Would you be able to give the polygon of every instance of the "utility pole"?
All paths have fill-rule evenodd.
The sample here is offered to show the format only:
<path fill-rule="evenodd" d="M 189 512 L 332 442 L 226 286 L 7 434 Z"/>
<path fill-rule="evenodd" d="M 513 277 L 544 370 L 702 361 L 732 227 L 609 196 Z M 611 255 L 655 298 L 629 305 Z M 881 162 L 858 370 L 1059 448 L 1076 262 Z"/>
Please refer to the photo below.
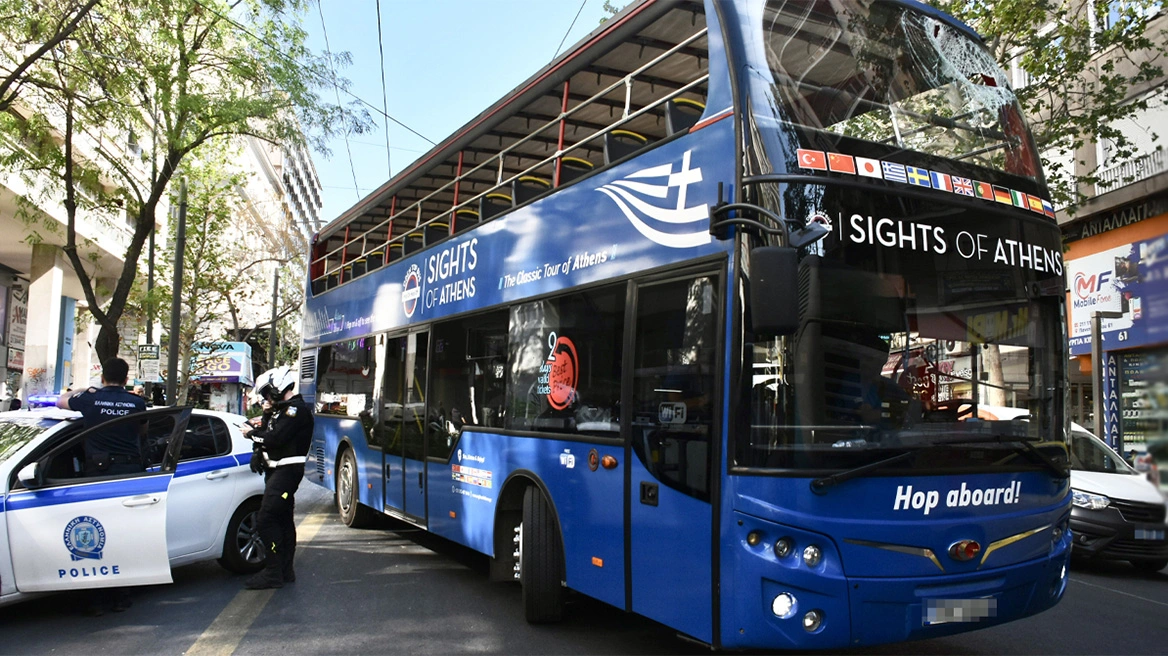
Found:
<path fill-rule="evenodd" d="M 269 333 L 269 344 L 268 349 L 269 369 L 276 368 L 277 333 L 278 298 L 279 284 L 279 269 L 277 264 L 274 275 L 271 323 Z"/>
<path fill-rule="evenodd" d="M 166 392 L 169 405 L 175 405 L 177 397 L 179 337 L 181 318 L 181 301 L 184 257 L 185 251 L 185 222 L 187 206 L 187 187 L 185 177 L 180 182 L 180 195 L 178 221 L 176 229 L 174 274 L 168 355 L 168 371 Z"/>

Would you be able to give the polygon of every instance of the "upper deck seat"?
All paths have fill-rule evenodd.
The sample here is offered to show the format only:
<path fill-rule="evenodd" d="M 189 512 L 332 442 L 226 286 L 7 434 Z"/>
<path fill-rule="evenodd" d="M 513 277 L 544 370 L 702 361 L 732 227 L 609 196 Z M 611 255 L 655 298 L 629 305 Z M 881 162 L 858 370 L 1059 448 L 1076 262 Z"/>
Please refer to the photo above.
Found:
<path fill-rule="evenodd" d="M 705 103 L 682 97 L 678 97 L 669 100 L 665 108 L 666 128 L 669 136 L 682 131 L 687 131 L 695 125 L 705 111 Z"/>
<path fill-rule="evenodd" d="M 384 255 L 384 247 L 378 247 L 366 254 L 365 259 L 366 272 L 370 272 L 379 268 L 383 265 L 385 260 Z"/>
<path fill-rule="evenodd" d="M 426 225 L 424 229 L 425 237 L 425 244 L 429 245 L 441 240 L 450 235 L 450 224 L 446 222 L 433 222 Z"/>
<path fill-rule="evenodd" d="M 402 257 L 403 253 L 403 241 L 397 241 L 389 244 L 388 247 L 388 262 L 392 262 Z"/>
<path fill-rule="evenodd" d="M 351 278 L 359 277 L 365 274 L 367 270 L 367 262 L 365 256 L 355 259 L 350 265 L 350 271 L 346 272 L 345 279 L 348 280 Z"/>
<path fill-rule="evenodd" d="M 482 201 L 480 198 L 480 210 L 478 211 L 468 208 L 463 208 L 456 211 L 454 219 L 455 233 L 459 233 L 476 225 L 480 222 Z"/>
<path fill-rule="evenodd" d="M 514 206 L 513 195 L 501 192 L 491 192 L 479 200 L 479 216 L 483 222 L 504 211 L 511 209 Z"/>
<path fill-rule="evenodd" d="M 594 169 L 594 165 L 588 160 L 577 157 L 567 156 L 561 158 L 560 177 L 560 185 L 563 185 L 571 181 L 588 174 Z"/>
<path fill-rule="evenodd" d="M 605 134 L 604 143 L 604 160 L 606 165 L 620 160 L 638 151 L 649 143 L 648 138 L 638 133 L 627 130 L 617 129 Z"/>
<path fill-rule="evenodd" d="M 528 202 L 551 188 L 551 182 L 543 178 L 535 176 L 521 176 L 512 182 L 512 195 L 515 206 L 519 206 Z"/>
<path fill-rule="evenodd" d="M 409 255 L 422 249 L 424 245 L 424 235 L 422 230 L 416 230 L 405 235 L 403 243 L 402 252 L 403 256 Z"/>

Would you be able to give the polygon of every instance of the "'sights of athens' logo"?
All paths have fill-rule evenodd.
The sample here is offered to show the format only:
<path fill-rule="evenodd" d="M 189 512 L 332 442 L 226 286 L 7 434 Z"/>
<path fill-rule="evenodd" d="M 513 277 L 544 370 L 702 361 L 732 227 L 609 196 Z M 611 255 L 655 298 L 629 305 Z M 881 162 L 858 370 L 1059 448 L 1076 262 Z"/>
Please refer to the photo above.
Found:
<path fill-rule="evenodd" d="M 416 264 L 411 264 L 407 270 L 403 283 L 402 297 L 403 309 L 407 318 L 412 318 L 421 294 L 420 285 L 421 278 L 420 269 Z"/>
<path fill-rule="evenodd" d="M 705 204 L 686 207 L 688 186 L 702 181 L 701 168 L 690 168 L 691 151 L 686 151 L 683 155 L 679 170 L 675 172 L 673 163 L 654 166 L 637 171 L 620 180 L 616 180 L 597 189 L 611 198 L 630 222 L 642 235 L 656 243 L 670 248 L 689 248 L 709 243 L 712 239 L 708 231 L 709 206 Z M 676 187 L 676 198 L 670 201 L 671 191 Z M 660 206 L 648 199 L 653 199 L 667 206 Z"/>

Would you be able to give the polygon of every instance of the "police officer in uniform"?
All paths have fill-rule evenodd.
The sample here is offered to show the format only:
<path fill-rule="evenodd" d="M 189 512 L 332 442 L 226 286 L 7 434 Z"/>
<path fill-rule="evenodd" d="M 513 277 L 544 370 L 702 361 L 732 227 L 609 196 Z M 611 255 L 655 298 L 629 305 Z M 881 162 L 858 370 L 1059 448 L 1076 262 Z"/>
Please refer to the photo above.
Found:
<path fill-rule="evenodd" d="M 57 407 L 82 412 L 85 428 L 91 428 L 111 419 L 145 411 L 145 399 L 126 390 L 129 368 L 125 360 L 115 357 L 107 360 L 102 364 L 101 389 L 90 387 L 75 394 L 62 394 L 57 401 Z M 86 456 L 85 471 L 87 475 L 111 475 L 144 472 L 144 466 L 139 433 L 125 425 L 120 430 L 97 431 L 86 440 L 85 447 Z"/>
<path fill-rule="evenodd" d="M 263 570 L 246 581 L 245 587 L 249 589 L 282 588 L 283 584 L 295 580 L 293 565 L 296 543 L 294 518 L 294 495 L 304 474 L 306 457 L 311 443 L 314 421 L 312 411 L 299 394 L 294 394 L 295 374 L 290 367 L 284 366 L 264 372 L 257 380 L 256 391 L 266 402 L 263 416 L 255 419 L 247 434 L 254 443 L 251 470 L 265 475 L 266 488 L 257 518 L 257 528 L 265 547 L 265 561 Z"/>
<path fill-rule="evenodd" d="M 130 368 L 125 360 L 115 357 L 102 362 L 101 389 L 90 387 L 79 392 L 62 394 L 57 401 L 57 407 L 82 412 L 84 427 L 88 429 L 115 418 L 145 411 L 145 400 L 125 389 Z M 88 477 L 140 473 L 145 471 L 141 447 L 141 433 L 133 428 L 124 425 L 119 429 L 96 431 L 85 440 L 85 473 Z M 114 612 L 124 611 L 132 606 L 129 588 L 122 587 L 91 591 L 86 594 L 87 604 L 86 613 L 95 616 L 103 615 L 108 603 Z"/>

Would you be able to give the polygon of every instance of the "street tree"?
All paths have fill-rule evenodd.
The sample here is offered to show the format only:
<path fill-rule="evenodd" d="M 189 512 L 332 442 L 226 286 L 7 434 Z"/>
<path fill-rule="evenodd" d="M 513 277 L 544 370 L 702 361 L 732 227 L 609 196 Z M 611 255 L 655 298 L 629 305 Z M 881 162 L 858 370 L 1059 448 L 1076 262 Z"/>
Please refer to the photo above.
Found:
<path fill-rule="evenodd" d="M 45 0 L 32 12 L 27 0 L 0 0 L 0 38 L 6 45 L 0 49 L 0 112 L 7 112 L 19 96 L 31 67 L 68 39 L 101 0 Z"/>
<path fill-rule="evenodd" d="M 24 172 L 46 172 L 55 184 L 43 192 L 63 196 L 67 216 L 64 251 L 79 279 L 92 315 L 100 327 L 94 346 L 101 361 L 118 353 L 118 325 L 132 293 L 143 246 L 153 230 L 172 181 L 184 161 L 209 143 L 248 136 L 276 144 L 301 144 L 306 138 L 319 152 L 336 131 L 362 132 L 370 123 L 368 115 L 354 105 L 328 104 L 316 91 L 329 84 L 345 85 L 330 72 L 348 60 L 343 54 L 329 59 L 312 54 L 305 44 L 306 34 L 299 22 L 308 0 L 240 0 L 230 4 L 217 0 L 105 0 L 99 19 L 82 22 L 72 36 L 74 47 L 51 51 L 43 64 L 31 66 L 27 85 L 35 85 L 42 110 L 30 115 L 11 115 L 0 119 L 0 128 L 37 147 L 21 149 L 10 156 L 8 165 L 21 164 Z M 123 261 L 106 303 L 95 287 L 96 274 L 75 228 L 79 210 L 113 224 L 121 221 L 130 228 Z"/>
<path fill-rule="evenodd" d="M 1136 92 L 1164 77 L 1163 63 L 1168 52 L 1168 30 L 1153 28 L 1148 18 L 1160 12 L 1162 0 L 1126 0 L 1119 2 L 1072 0 L 998 0 L 994 2 L 973 2 L 969 0 L 929 0 L 932 5 L 959 18 L 984 35 L 988 49 L 1005 71 L 1013 64 L 1025 72 L 1030 82 L 1015 90 L 1030 123 L 1056 205 L 1067 205 L 1072 212 L 1098 180 L 1098 167 L 1077 173 L 1060 155 L 1073 153 L 1090 140 L 1107 139 L 1114 147 L 1114 159 L 1130 158 L 1135 152 L 1132 141 L 1116 127 L 1120 121 L 1147 109 L 1147 100 L 1138 98 Z"/>

